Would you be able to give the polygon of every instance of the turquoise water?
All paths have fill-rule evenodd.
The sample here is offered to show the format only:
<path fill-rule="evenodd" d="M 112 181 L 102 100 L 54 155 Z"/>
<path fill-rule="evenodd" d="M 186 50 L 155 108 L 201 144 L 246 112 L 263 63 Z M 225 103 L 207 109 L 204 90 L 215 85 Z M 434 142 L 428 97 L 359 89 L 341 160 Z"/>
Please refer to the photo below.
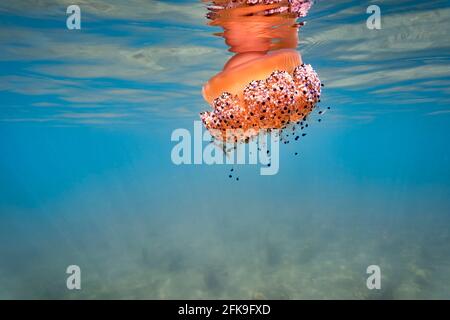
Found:
<path fill-rule="evenodd" d="M 258 166 L 233 166 L 241 180 L 228 179 L 230 166 L 174 165 L 169 157 L 174 144 L 169 138 L 174 128 L 192 129 L 199 112 L 208 108 L 201 96 L 201 84 L 221 69 L 230 54 L 221 38 L 213 36 L 214 28 L 206 26 L 204 5 L 195 1 L 134 1 L 132 6 L 120 1 L 96 1 L 82 7 L 82 31 L 65 30 L 65 2 L 54 0 L 31 7 L 11 0 L 0 3 L 0 228 L 0 299 L 154 298 L 355 299 L 450 299 L 450 131 L 449 2 L 381 1 L 382 30 L 367 30 L 367 4 L 356 1 L 319 1 L 313 6 L 300 33 L 299 49 L 305 62 L 312 64 L 325 84 L 320 107 L 331 107 L 318 123 L 317 109 L 309 119 L 308 135 L 297 144 L 280 145 L 280 170 L 276 176 L 260 176 Z M 66 267 L 73 264 L 81 266 L 82 290 L 69 291 L 66 287 Z M 366 289 L 366 267 L 379 264 L 382 273 L 381 290 Z"/>

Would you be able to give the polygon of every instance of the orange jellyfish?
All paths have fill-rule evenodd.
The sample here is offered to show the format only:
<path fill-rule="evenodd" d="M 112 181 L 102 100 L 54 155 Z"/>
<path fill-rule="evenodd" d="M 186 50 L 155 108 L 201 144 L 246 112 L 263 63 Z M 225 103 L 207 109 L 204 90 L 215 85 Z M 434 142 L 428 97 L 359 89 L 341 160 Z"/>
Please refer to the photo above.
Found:
<path fill-rule="evenodd" d="M 301 0 L 213 0 L 208 9 L 207 18 L 211 19 L 210 25 L 223 27 L 223 32 L 217 35 L 224 37 L 230 51 L 235 54 L 225 65 L 222 71 L 211 78 L 203 87 L 203 97 L 212 106 L 213 110 L 201 113 L 201 120 L 214 137 L 222 141 L 247 141 L 261 130 L 284 129 L 290 124 L 306 117 L 311 111 L 320 98 L 321 82 L 312 67 L 303 63 L 300 53 L 295 50 L 298 44 L 298 31 L 302 23 L 297 23 L 297 19 L 306 15 L 311 5 L 311 1 Z"/>

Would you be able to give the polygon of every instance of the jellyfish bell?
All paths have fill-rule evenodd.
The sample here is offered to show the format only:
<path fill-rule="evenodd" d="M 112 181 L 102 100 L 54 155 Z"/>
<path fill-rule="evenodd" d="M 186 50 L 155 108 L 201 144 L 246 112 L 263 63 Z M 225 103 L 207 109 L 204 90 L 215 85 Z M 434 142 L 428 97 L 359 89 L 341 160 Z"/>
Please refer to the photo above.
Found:
<path fill-rule="evenodd" d="M 243 56 L 236 55 L 239 59 L 230 61 L 225 67 L 224 70 L 213 77 L 203 86 L 203 96 L 207 102 L 211 104 L 214 99 L 224 92 L 228 92 L 242 99 L 244 89 L 251 81 L 267 79 L 274 70 L 283 70 L 292 73 L 296 67 L 302 64 L 302 60 L 300 55 L 297 51 L 290 49 L 283 49 L 265 54 L 252 54 L 251 56 L 243 54 Z"/>
<path fill-rule="evenodd" d="M 253 52 L 251 51 L 247 52 L 244 52 L 236 54 L 231 58 L 228 60 L 224 66 L 223 70 L 226 70 L 230 68 L 234 67 L 243 63 L 265 55 L 266 54 L 261 52 L 255 51 Z"/>
<path fill-rule="evenodd" d="M 212 21 L 210 25 L 221 26 L 225 31 L 220 34 L 235 55 L 224 65 L 223 70 L 211 78 L 202 88 L 203 97 L 212 106 L 213 110 L 200 115 L 205 126 L 215 138 L 222 140 L 246 141 L 262 129 L 283 129 L 289 124 L 302 118 L 310 112 L 320 98 L 321 84 L 319 78 L 310 65 L 304 65 L 300 53 L 296 49 L 298 42 L 298 30 L 300 25 L 296 23 L 297 17 L 305 16 L 311 1 L 303 0 L 237 0 L 233 1 L 215 0 L 208 16 Z M 233 134 L 229 135 L 229 130 L 237 130 Z"/>
<path fill-rule="evenodd" d="M 212 101 L 213 111 L 202 113 L 201 118 L 207 129 L 214 132 L 213 136 L 221 140 L 230 133 L 236 133 L 228 137 L 238 142 L 250 138 L 262 129 L 283 129 L 291 123 L 298 121 L 310 113 L 320 96 L 320 81 L 310 65 L 301 64 L 295 67 L 291 73 L 283 70 L 273 70 L 266 79 L 250 81 L 239 95 L 225 91 Z"/>

